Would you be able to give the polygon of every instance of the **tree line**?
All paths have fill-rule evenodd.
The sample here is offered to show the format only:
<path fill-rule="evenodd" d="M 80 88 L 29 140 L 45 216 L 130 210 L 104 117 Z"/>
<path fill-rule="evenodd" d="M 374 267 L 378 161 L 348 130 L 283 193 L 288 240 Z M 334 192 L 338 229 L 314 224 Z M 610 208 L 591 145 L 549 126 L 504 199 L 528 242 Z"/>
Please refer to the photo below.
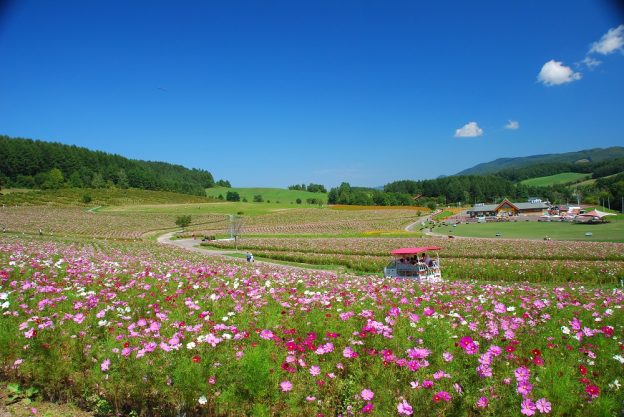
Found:
<path fill-rule="evenodd" d="M 305 184 L 297 184 L 288 186 L 288 189 L 291 190 L 306 191 L 315 193 L 318 192 L 323 193 L 327 193 L 327 192 L 326 188 L 321 184 L 317 184 L 311 183 L 310 184 L 306 186 Z"/>
<path fill-rule="evenodd" d="M 0 135 L 0 186 L 10 187 L 52 189 L 66 187 L 89 188 L 99 188 L 112 187 L 170 191 L 196 195 L 205 195 L 205 188 L 212 187 L 216 184 L 211 173 L 205 170 L 188 168 L 168 163 L 127 159 L 122 156 L 75 146 Z M 230 182 L 219 180 L 224 184 Z"/>

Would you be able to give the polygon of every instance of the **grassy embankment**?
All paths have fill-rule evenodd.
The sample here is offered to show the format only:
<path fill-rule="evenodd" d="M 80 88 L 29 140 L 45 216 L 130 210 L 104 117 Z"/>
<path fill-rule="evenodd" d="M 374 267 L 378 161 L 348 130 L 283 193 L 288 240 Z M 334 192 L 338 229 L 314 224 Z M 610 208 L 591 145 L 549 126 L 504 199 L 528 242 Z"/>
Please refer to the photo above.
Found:
<path fill-rule="evenodd" d="M 560 184 L 564 184 L 574 182 L 591 176 L 591 174 L 570 172 L 567 172 L 549 176 L 547 176 L 527 179 L 520 182 L 523 184 L 529 186 L 550 186 Z"/>

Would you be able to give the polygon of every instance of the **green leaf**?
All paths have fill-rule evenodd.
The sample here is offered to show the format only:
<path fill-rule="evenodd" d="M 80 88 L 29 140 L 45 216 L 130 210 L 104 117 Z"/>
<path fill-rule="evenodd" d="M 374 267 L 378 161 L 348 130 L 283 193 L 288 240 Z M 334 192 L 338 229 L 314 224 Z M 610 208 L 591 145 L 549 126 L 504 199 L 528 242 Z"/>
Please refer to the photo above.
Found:
<path fill-rule="evenodd" d="M 21 391 L 19 384 L 15 383 L 9 383 L 7 386 L 7 390 L 12 393 L 17 394 L 19 394 Z"/>
<path fill-rule="evenodd" d="M 35 387 L 29 387 L 25 392 L 26 396 L 28 397 L 32 397 L 38 393 L 40 391 Z"/>

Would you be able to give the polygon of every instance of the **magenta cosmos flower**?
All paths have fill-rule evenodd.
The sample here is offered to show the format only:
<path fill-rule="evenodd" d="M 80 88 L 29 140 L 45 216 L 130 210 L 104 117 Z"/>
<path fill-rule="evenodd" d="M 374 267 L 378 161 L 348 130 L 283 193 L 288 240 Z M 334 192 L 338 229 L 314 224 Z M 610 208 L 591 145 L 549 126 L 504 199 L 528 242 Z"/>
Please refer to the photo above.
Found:
<path fill-rule="evenodd" d="M 536 406 L 530 399 L 527 398 L 522 401 L 521 406 L 521 413 L 528 416 L 531 416 L 535 414 Z"/>

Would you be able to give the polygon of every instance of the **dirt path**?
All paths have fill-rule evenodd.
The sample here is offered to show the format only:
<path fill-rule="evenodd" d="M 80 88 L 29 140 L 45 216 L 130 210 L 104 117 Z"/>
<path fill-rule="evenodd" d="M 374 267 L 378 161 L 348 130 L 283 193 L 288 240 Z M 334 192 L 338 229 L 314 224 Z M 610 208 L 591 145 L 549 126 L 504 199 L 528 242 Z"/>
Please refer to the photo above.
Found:
<path fill-rule="evenodd" d="M 412 232 L 414 227 L 421 224 L 424 221 L 430 221 L 432 217 L 441 212 L 443 210 L 437 210 L 428 215 L 419 217 L 416 221 L 407 225 L 404 229 L 404 230 L 408 232 Z"/>
<path fill-rule="evenodd" d="M 205 255 L 226 258 L 230 260 L 241 262 L 246 262 L 246 260 L 242 258 L 238 258 L 227 256 L 227 254 L 245 254 L 247 251 L 232 249 L 219 250 L 211 249 L 207 249 L 197 246 L 202 242 L 191 238 L 183 239 L 179 239 L 171 240 L 171 238 L 176 232 L 169 232 L 158 237 L 157 243 L 174 246 L 189 251 Z M 309 268 L 283 264 L 274 262 L 256 260 L 253 264 L 277 266 L 287 269 L 310 272 L 338 272 L 319 269 L 315 269 L 313 266 Z"/>

